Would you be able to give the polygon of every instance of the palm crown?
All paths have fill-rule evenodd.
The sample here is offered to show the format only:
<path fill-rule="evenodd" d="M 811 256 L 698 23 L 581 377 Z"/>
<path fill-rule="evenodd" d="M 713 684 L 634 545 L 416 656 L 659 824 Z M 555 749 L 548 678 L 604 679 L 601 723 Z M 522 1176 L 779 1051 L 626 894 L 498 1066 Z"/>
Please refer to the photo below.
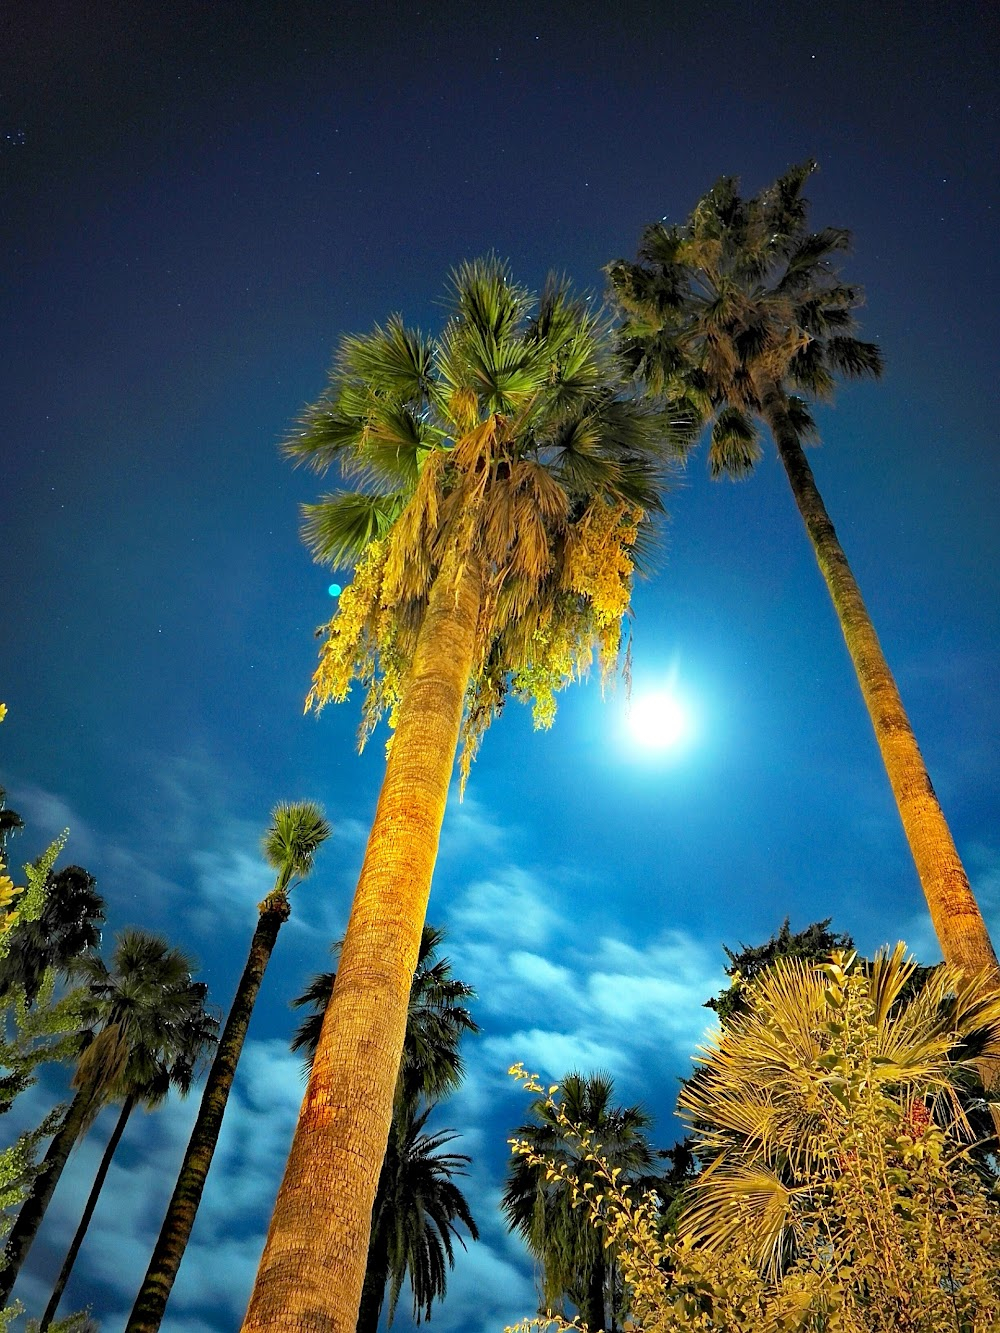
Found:
<path fill-rule="evenodd" d="M 279 872 L 275 892 L 282 893 L 286 892 L 293 877 L 306 878 L 311 871 L 318 848 L 329 838 L 332 830 L 319 805 L 313 802 L 279 803 L 272 812 L 270 825 L 262 839 L 262 851 L 269 864 Z"/>
<path fill-rule="evenodd" d="M 815 432 L 806 400 L 824 401 L 832 397 L 836 377 L 879 376 L 883 364 L 879 347 L 855 338 L 855 310 L 862 302 L 862 289 L 841 282 L 832 259 L 849 247 L 850 233 L 842 228 L 807 231 L 807 203 L 800 192 L 817 165 L 812 160 L 795 167 L 754 198 L 741 198 L 735 178 L 724 177 L 706 194 L 684 226 L 653 224 L 643 232 L 637 264 L 618 260 L 607 268 L 614 297 L 625 313 L 620 349 L 632 369 L 654 392 L 681 399 L 701 422 L 711 421 L 710 466 L 713 475 L 744 476 L 760 457 L 758 418 L 766 416 L 769 391 L 778 388 L 800 439 Z"/>
<path fill-rule="evenodd" d="M 171 1083 L 187 1092 L 197 1064 L 213 1041 L 219 1023 L 203 1008 L 208 987 L 191 979 L 192 963 L 181 951 L 168 947 L 163 939 L 139 930 L 124 930 L 117 939 L 110 966 L 98 955 L 87 955 L 75 964 L 74 970 L 87 987 L 82 1006 L 84 1022 L 96 1033 L 80 1057 L 72 1085 L 89 1093 L 91 1113 L 96 1115 L 104 1102 L 132 1095 L 152 1106 L 162 1099 Z"/>
<path fill-rule="evenodd" d="M 447 323 L 436 339 L 409 329 L 396 316 L 367 336 L 343 338 L 326 393 L 307 413 L 286 451 L 321 472 L 335 463 L 362 488 L 326 495 L 304 509 L 304 538 L 318 561 L 358 566 L 333 618 L 310 696 L 314 705 L 345 698 L 353 678 L 368 685 L 363 739 L 385 709 L 395 708 L 432 585 L 443 572 L 455 578 L 474 561 L 484 582 L 465 734 L 468 755 L 510 691 L 535 701 L 537 724 L 551 722 L 555 691 L 588 666 L 596 643 L 608 668 L 618 654 L 621 616 L 628 609 L 632 573 L 655 512 L 671 428 L 666 418 L 624 396 L 602 314 L 552 280 L 538 301 L 512 281 L 505 266 L 493 258 L 465 264 L 453 274 Z"/>

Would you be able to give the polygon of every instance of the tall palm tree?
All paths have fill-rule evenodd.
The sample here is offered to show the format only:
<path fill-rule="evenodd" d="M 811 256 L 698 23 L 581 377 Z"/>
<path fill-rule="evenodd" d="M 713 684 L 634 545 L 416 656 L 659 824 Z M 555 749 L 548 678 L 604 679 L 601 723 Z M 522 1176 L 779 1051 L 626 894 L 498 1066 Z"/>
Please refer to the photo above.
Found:
<path fill-rule="evenodd" d="M 480 1030 L 465 1003 L 476 998 L 475 988 L 452 975 L 450 959 L 437 956 L 445 938 L 445 930 L 427 924 L 423 925 L 416 966 L 412 982 L 405 1034 L 395 1097 L 395 1103 L 413 1107 L 419 1097 L 436 1101 L 459 1087 L 465 1072 L 459 1044 L 465 1033 L 477 1034 Z M 313 1009 L 295 1031 L 290 1049 L 304 1052 L 309 1069 L 317 1052 L 322 1025 L 334 989 L 336 971 L 314 975 L 302 994 L 292 1001 L 293 1007 Z M 343 943 L 340 939 L 332 948 L 335 962 L 339 961 Z"/>
<path fill-rule="evenodd" d="M 216 1044 L 219 1022 L 202 1007 L 208 987 L 203 983 L 191 983 L 191 1004 L 189 1012 L 176 1024 L 170 1050 L 165 1045 L 157 1050 L 133 1051 L 119 1082 L 118 1095 L 123 1097 L 120 1113 L 106 1146 L 82 1215 L 38 1327 L 39 1333 L 45 1333 L 51 1324 L 93 1216 L 112 1161 L 132 1113 L 138 1105 L 149 1111 L 159 1108 L 173 1087 L 184 1097 L 189 1093 L 197 1070 L 208 1052 Z"/>
<path fill-rule="evenodd" d="M 576 1203 L 565 1178 L 550 1178 L 545 1168 L 520 1155 L 511 1158 L 501 1205 L 511 1228 L 519 1231 L 542 1266 L 542 1298 L 545 1309 L 557 1308 L 567 1299 L 578 1309 L 581 1320 L 593 1332 L 615 1326 L 615 1264 L 602 1235 Z M 646 1133 L 652 1119 L 641 1105 L 620 1107 L 613 1103 L 614 1080 L 603 1072 L 586 1077 L 572 1072 L 560 1084 L 560 1101 L 569 1123 L 592 1134 L 608 1167 L 621 1171 L 620 1183 L 627 1187 L 630 1177 L 638 1186 L 653 1166 L 654 1158 Z M 519 1128 L 514 1135 L 551 1163 L 568 1164 L 579 1187 L 596 1179 L 592 1164 L 574 1143 L 565 1138 L 554 1104 L 540 1096 L 530 1107 L 534 1119 Z"/>
<path fill-rule="evenodd" d="M 16 987 L 23 988 L 25 1001 L 29 1007 L 33 1004 L 50 968 L 63 973 L 85 952 L 99 947 L 101 940 L 100 923 L 104 922 L 104 900 L 97 892 L 95 878 L 79 866 L 71 865 L 59 871 L 50 871 L 46 881 L 44 907 L 36 919 L 19 921 L 11 933 L 10 951 L 0 960 L 0 998 Z"/>
<path fill-rule="evenodd" d="M 312 802 L 277 805 L 261 845 L 266 861 L 278 871 L 274 888 L 259 905 L 259 915 L 246 963 L 206 1083 L 198 1113 L 161 1229 L 127 1325 L 128 1332 L 158 1329 L 192 1229 L 208 1175 L 256 999 L 280 929 L 290 914 L 289 892 L 311 872 L 317 852 L 333 831 L 319 806 Z"/>
<path fill-rule="evenodd" d="M 155 1078 L 160 1062 L 176 1052 L 193 1014 L 201 1012 L 205 996 L 204 986 L 191 980 L 192 960 L 159 937 L 132 928 L 118 935 L 110 966 L 94 955 L 80 960 L 78 968 L 86 984 L 86 995 L 81 1004 L 87 1041 L 79 1056 L 72 1081 L 76 1093 L 49 1145 L 44 1160 L 7 1239 L 0 1276 L 0 1309 L 5 1305 L 38 1230 L 70 1152 L 106 1103 L 127 1096 L 127 1087 Z"/>
<path fill-rule="evenodd" d="M 387 708 L 394 730 L 386 771 L 347 930 L 332 1004 L 328 1011 L 244 1326 L 255 1333 L 317 1325 L 347 1333 L 355 1327 L 365 1268 L 372 1208 L 389 1130 L 412 981 L 459 736 L 465 735 L 467 759 L 508 694 L 536 700 L 536 723 L 550 723 L 555 691 L 584 669 L 597 646 L 608 671 L 614 668 L 637 549 L 657 509 L 664 449 L 649 411 L 622 395 L 601 315 L 554 282 L 536 304 L 493 259 L 463 265 L 454 276 L 446 329 L 434 340 L 409 330 L 396 317 L 370 335 L 343 339 L 327 393 L 309 412 L 287 451 L 322 472 L 336 462 L 367 489 L 326 497 L 305 511 L 305 536 L 318 561 L 358 565 L 329 629 L 309 702 L 344 699 L 354 678 L 367 685 L 366 728 Z"/>
<path fill-rule="evenodd" d="M 421 1110 L 422 1099 L 432 1103 L 460 1086 L 464 1070 L 459 1048 L 463 1034 L 480 1030 L 463 1002 L 476 998 L 474 988 L 452 976 L 449 959 L 435 956 L 444 940 L 444 930 L 424 924 L 412 988 L 387 1149 L 380 1172 L 373 1210 L 366 1267 L 356 1333 L 375 1333 L 390 1283 L 390 1322 L 405 1277 L 410 1276 L 416 1319 L 445 1293 L 446 1261 L 452 1263 L 451 1219 L 463 1220 L 474 1239 L 479 1237 L 462 1194 L 450 1181 L 464 1155 L 438 1152 L 452 1137 L 448 1131 L 430 1136 L 422 1132 L 430 1108 Z M 292 1041 L 292 1050 L 304 1050 L 309 1066 L 316 1054 L 323 1020 L 333 992 L 335 972 L 319 973 L 292 1005 L 316 1010 L 301 1023 Z M 343 940 L 333 946 L 338 959 Z"/>
<path fill-rule="evenodd" d="M 701 200 L 684 226 L 652 225 L 643 232 L 638 263 L 617 261 L 607 268 L 614 296 L 624 313 L 621 348 L 637 376 L 652 393 L 677 397 L 710 426 L 709 464 L 714 476 L 745 477 L 760 457 L 759 422 L 771 433 L 841 624 L 944 957 L 955 965 L 1000 976 L 995 953 L 867 609 L 819 492 L 802 444 L 816 435 L 808 403 L 831 399 L 837 377 L 879 376 L 883 365 L 879 347 L 854 336 L 862 289 L 842 282 L 833 260 L 849 246 L 849 232 L 837 228 L 807 231 L 807 203 L 801 192 L 816 163 L 810 161 L 793 168 L 753 199 L 740 197 L 737 180 L 723 177 Z"/>

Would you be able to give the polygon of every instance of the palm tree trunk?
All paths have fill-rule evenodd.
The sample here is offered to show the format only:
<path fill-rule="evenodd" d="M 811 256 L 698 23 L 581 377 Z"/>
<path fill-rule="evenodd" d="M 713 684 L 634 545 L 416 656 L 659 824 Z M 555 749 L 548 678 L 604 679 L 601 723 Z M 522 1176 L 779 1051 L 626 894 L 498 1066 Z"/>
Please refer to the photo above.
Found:
<path fill-rule="evenodd" d="M 603 1247 L 595 1256 L 587 1281 L 587 1285 L 584 1295 L 584 1304 L 580 1312 L 582 1322 L 587 1325 L 590 1333 L 597 1333 L 605 1328 L 605 1288 L 607 1273 Z M 598 1244 L 603 1246 L 603 1233 L 598 1234 Z"/>
<path fill-rule="evenodd" d="M 385 1201 L 387 1163 L 383 1161 L 372 1216 L 372 1229 L 369 1244 L 360 1304 L 355 1333 L 377 1333 L 389 1275 L 388 1232 L 386 1220 L 381 1214 Z"/>
<path fill-rule="evenodd" d="M 93 1098 L 90 1089 L 81 1089 L 74 1097 L 60 1126 L 50 1142 L 41 1167 L 21 1208 L 7 1240 L 0 1272 L 0 1310 L 7 1305 L 18 1275 L 31 1247 L 71 1150 L 83 1132 Z"/>
<path fill-rule="evenodd" d="M 206 1082 L 198 1113 L 173 1192 L 151 1259 L 126 1327 L 126 1333 L 151 1333 L 158 1328 L 190 1236 L 218 1139 L 226 1107 L 259 989 L 280 929 L 290 913 L 286 896 L 276 892 L 263 901 L 246 964 Z"/>
<path fill-rule="evenodd" d="M 471 675 L 483 584 L 477 562 L 469 559 L 455 575 L 440 573 L 434 585 L 407 681 L 330 1002 L 242 1333 L 354 1333 L 364 1278 L 374 1198 L 389 1131 L 412 982 L 457 745 L 466 689 Z"/>
<path fill-rule="evenodd" d="M 937 936 L 946 961 L 970 971 L 988 971 L 1000 985 L 1000 968 L 986 927 L 929 776 L 896 685 L 858 587 L 816 485 L 813 474 L 788 415 L 784 393 L 773 383 L 764 386 L 762 406 L 837 613 L 871 720 Z"/>
<path fill-rule="evenodd" d="M 134 1097 L 128 1095 L 123 1103 L 120 1115 L 106 1146 L 79 1224 L 65 1258 L 48 1303 L 39 1324 L 39 1333 L 45 1333 L 54 1318 L 63 1293 L 94 1212 L 114 1155 L 136 1103 Z"/>

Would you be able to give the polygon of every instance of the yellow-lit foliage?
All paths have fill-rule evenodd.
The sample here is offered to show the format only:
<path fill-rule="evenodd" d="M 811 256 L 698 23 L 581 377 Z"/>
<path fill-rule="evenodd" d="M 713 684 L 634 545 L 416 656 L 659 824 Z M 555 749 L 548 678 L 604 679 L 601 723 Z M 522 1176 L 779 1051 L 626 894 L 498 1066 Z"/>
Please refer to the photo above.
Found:
<path fill-rule="evenodd" d="M 323 472 L 336 461 L 346 476 L 360 477 L 366 490 L 330 494 L 305 509 L 305 535 L 318 559 L 355 564 L 355 574 L 328 626 L 306 708 L 344 700 L 355 680 L 365 688 L 361 743 L 384 713 L 394 719 L 432 590 L 440 579 L 457 586 L 471 565 L 482 588 L 474 660 L 463 726 L 463 780 L 486 728 L 510 696 L 531 704 L 536 727 L 552 724 L 558 691 L 587 671 L 597 653 L 606 681 L 618 666 L 622 618 L 629 612 L 637 546 L 661 506 L 659 494 L 678 425 L 626 393 L 601 314 L 556 283 L 538 301 L 511 281 L 505 266 L 492 259 L 462 266 L 454 277 L 451 317 L 438 339 L 427 339 L 394 320 L 368 337 L 343 339 L 327 395 L 303 418 L 303 429 L 287 445 L 288 453 Z"/>
<path fill-rule="evenodd" d="M 681 1104 L 694 1129 L 699 1156 L 717 1155 L 693 1187 L 675 1235 L 665 1232 L 656 1194 L 637 1204 L 602 1160 L 601 1147 L 564 1117 L 552 1086 L 546 1096 L 566 1135 L 594 1166 L 596 1185 L 576 1188 L 575 1199 L 616 1252 L 629 1308 L 628 1326 L 640 1333 L 994 1333 L 1000 1326 L 1000 1202 L 969 1160 L 969 1127 L 954 1092 L 979 1042 L 995 1042 L 1000 1026 L 1000 996 L 983 993 L 982 980 L 942 966 L 913 997 L 906 993 L 913 971 L 900 945 L 866 970 L 840 955 L 822 968 L 785 958 L 758 985 L 754 1009 L 732 1021 L 704 1053 L 701 1071 L 682 1092 Z M 512 1140 L 512 1148 L 575 1187 L 558 1163 L 546 1163 L 525 1143 Z M 511 1071 L 535 1095 L 547 1092 L 517 1065 Z M 525 1321 L 518 1329 L 568 1325 L 550 1317 Z"/>

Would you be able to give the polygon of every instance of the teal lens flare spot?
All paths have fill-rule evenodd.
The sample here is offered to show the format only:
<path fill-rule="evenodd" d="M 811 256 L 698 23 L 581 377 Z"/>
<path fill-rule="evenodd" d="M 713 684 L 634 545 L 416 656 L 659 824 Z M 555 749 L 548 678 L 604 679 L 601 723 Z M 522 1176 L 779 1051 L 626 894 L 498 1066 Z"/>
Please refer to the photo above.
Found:
<path fill-rule="evenodd" d="M 341 586 L 337 583 L 333 583 L 328 587 L 328 592 L 331 597 L 337 597 L 341 594 L 342 590 Z"/>

